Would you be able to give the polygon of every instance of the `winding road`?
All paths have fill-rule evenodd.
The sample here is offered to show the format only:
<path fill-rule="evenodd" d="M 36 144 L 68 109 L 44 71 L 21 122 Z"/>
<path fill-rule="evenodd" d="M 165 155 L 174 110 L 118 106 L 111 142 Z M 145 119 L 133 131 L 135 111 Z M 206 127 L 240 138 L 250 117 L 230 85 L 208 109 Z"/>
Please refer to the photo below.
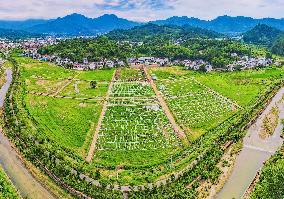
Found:
<path fill-rule="evenodd" d="M 17 153 L 12 147 L 8 139 L 2 132 L 2 127 L 0 127 L 0 164 L 3 168 L 6 173 L 9 177 L 14 185 L 18 190 L 22 198 L 37 199 L 41 198 L 44 199 L 55 199 L 55 197 L 38 182 L 25 167 L 19 158 Z M 0 91 L 0 108 L 3 108 L 5 97 L 7 93 L 12 82 L 12 69 L 6 69 L 6 83 L 2 87 Z"/>

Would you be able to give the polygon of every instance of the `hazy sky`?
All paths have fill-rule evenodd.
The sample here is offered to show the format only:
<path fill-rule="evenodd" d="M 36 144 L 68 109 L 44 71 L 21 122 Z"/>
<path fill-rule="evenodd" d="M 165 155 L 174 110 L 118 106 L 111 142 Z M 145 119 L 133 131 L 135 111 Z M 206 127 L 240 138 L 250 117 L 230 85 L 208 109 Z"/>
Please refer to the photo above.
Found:
<path fill-rule="evenodd" d="M 139 21 L 145 21 L 166 18 L 174 15 L 179 16 L 192 16 L 204 19 L 211 19 L 221 15 L 226 15 L 236 16 L 240 15 L 249 16 L 257 18 L 267 17 L 284 18 L 284 0 L 0 0 L 0 19 L 16 19 L 39 18 L 54 18 L 77 12 L 85 15 L 89 17 L 96 17 L 106 13 L 112 13 L 124 18 Z"/>

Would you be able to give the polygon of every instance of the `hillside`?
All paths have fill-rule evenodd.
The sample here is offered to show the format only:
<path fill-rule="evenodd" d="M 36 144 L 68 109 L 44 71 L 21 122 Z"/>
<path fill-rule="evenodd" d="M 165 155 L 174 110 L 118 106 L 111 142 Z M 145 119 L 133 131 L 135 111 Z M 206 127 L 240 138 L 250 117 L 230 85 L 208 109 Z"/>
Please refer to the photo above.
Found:
<path fill-rule="evenodd" d="M 110 32 L 107 36 L 112 39 L 120 40 L 141 41 L 157 36 L 158 37 L 173 39 L 177 39 L 182 38 L 182 39 L 197 38 L 214 38 L 221 37 L 222 35 L 218 33 L 211 31 L 187 25 L 182 26 L 166 25 L 158 25 L 150 23 L 142 26 L 138 26 L 128 30 L 115 30 Z"/>
<path fill-rule="evenodd" d="M 32 37 L 39 37 L 43 35 L 39 34 L 35 34 L 24 31 L 17 30 L 5 29 L 0 28 L 0 38 L 4 38 L 13 40 L 16 39 L 22 39 Z"/>
<path fill-rule="evenodd" d="M 115 15 L 104 15 L 100 17 L 92 19 L 93 18 L 88 18 L 83 15 L 77 14 L 72 14 L 66 16 L 62 18 L 58 18 L 43 24 L 36 25 L 26 29 L 31 32 L 38 33 L 66 35 L 93 35 L 110 31 L 116 29 L 125 29 L 133 27 L 139 24 L 138 23 L 119 18 Z"/>
<path fill-rule="evenodd" d="M 63 35 L 93 35 L 105 33 L 117 29 L 127 29 L 144 24 L 117 17 L 116 15 L 108 14 L 95 18 L 89 18 L 83 15 L 74 13 L 66 16 L 48 20 L 38 19 L 31 19 L 23 21 L 10 21 L 0 20 L 0 28 L 20 30 L 23 30 L 35 33 L 39 33 Z M 221 16 L 211 20 L 204 20 L 192 17 L 182 16 L 183 17 L 174 16 L 167 19 L 152 21 L 148 23 L 159 25 L 190 26 L 197 27 L 221 33 L 226 34 L 237 34 L 247 32 L 259 24 L 264 24 L 284 31 L 284 19 L 265 18 L 261 19 L 256 19 L 249 17 L 240 16 L 236 17 L 227 16 Z"/>
<path fill-rule="evenodd" d="M 282 36 L 276 40 L 273 44 L 271 48 L 272 53 L 274 53 L 278 55 L 284 56 L 284 36 Z"/>
<path fill-rule="evenodd" d="M 0 28 L 6 29 L 21 30 L 27 29 L 33 26 L 35 26 L 41 24 L 47 23 L 48 22 L 53 20 L 34 19 L 27 19 L 29 20 L 21 21 L 10 21 L 0 20 Z"/>
<path fill-rule="evenodd" d="M 243 39 L 246 43 L 250 43 L 262 45 L 271 46 L 274 41 L 283 33 L 281 30 L 268 26 L 264 24 L 260 24 L 258 25 L 243 35 Z"/>

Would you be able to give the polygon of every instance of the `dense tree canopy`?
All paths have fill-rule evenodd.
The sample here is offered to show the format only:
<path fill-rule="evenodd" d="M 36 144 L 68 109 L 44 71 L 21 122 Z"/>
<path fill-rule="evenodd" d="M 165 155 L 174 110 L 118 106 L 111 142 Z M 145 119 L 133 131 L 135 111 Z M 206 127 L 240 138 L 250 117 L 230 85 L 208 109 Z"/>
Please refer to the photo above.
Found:
<path fill-rule="evenodd" d="M 284 36 L 281 37 L 274 42 L 274 44 L 273 44 L 271 49 L 272 53 L 278 54 L 279 55 L 284 56 Z"/>
<path fill-rule="evenodd" d="M 113 59 L 126 60 L 126 58 L 135 58 L 143 56 L 166 57 L 172 60 L 182 60 L 189 59 L 193 60 L 202 59 L 211 63 L 216 67 L 223 67 L 239 58 L 232 56 L 232 53 L 236 53 L 240 56 L 245 55 L 249 56 L 254 54 L 253 47 L 234 41 L 227 39 L 215 39 L 193 38 L 188 38 L 182 37 L 178 39 L 171 37 L 168 33 L 174 33 L 175 29 L 171 27 L 168 27 L 161 30 L 154 25 L 148 24 L 148 29 L 139 27 L 141 35 L 149 35 L 148 39 L 145 39 L 146 37 L 141 38 L 136 41 L 122 40 L 117 32 L 118 38 L 103 36 L 95 39 L 74 39 L 62 41 L 57 45 L 44 47 L 38 51 L 42 54 L 50 54 L 57 55 L 63 58 L 68 58 L 74 61 L 82 62 L 84 58 L 88 58 L 89 61 L 97 61 L 109 59 Z M 134 28 L 128 38 L 138 36 L 139 31 Z M 152 32 L 157 32 L 158 30 L 159 34 L 155 34 Z"/>
<path fill-rule="evenodd" d="M 245 42 L 250 43 L 268 46 L 271 46 L 274 41 L 283 33 L 282 31 L 277 29 L 263 24 L 260 24 L 256 26 L 256 27 L 249 31 L 245 33 L 243 38 Z"/>

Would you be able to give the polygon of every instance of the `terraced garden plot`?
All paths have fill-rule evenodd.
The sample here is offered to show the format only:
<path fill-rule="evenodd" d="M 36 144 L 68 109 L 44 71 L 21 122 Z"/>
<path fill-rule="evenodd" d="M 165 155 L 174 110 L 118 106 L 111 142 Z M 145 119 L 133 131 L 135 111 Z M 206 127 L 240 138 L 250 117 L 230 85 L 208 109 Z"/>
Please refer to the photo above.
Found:
<path fill-rule="evenodd" d="M 109 101 L 108 106 L 135 106 L 142 105 L 146 106 L 150 105 L 157 105 L 157 99 L 155 97 L 151 98 L 139 97 L 112 97 L 114 98 L 110 98 Z"/>
<path fill-rule="evenodd" d="M 149 162 L 158 162 L 163 160 L 181 149 L 180 142 L 175 133 L 172 126 L 159 103 L 152 88 L 148 82 L 144 81 L 145 77 L 141 78 L 143 81 L 132 80 L 126 81 L 125 75 L 123 77 L 125 81 L 120 81 L 121 75 L 121 70 L 116 76 L 116 82 L 114 82 L 107 105 L 107 107 L 98 136 L 96 147 L 96 151 L 94 157 L 93 162 L 101 165 L 108 166 L 112 165 L 115 163 L 120 165 L 145 164 L 152 164 Z M 134 71 L 139 72 L 139 70 L 133 69 L 127 69 L 127 72 L 131 71 L 130 75 Z M 144 76 L 144 72 L 140 74 Z M 110 155 L 115 153 L 115 156 Z"/>
<path fill-rule="evenodd" d="M 132 97 L 130 96 L 139 97 L 151 97 L 155 96 L 155 95 L 149 83 L 145 82 L 133 82 L 128 83 L 115 83 L 113 87 L 113 89 L 110 96 L 113 97 Z"/>
<path fill-rule="evenodd" d="M 100 130 L 98 139 L 97 148 L 93 160 L 93 164 L 97 164 L 108 167 L 113 165 L 136 166 L 134 165 L 141 166 L 156 164 L 165 160 L 182 149 L 181 144 L 173 130 L 168 120 L 160 106 L 158 105 L 156 100 L 152 99 L 149 101 L 139 101 L 135 104 L 131 101 L 122 105 L 109 105 Z M 130 177 L 128 174 L 128 181 Z M 120 101 L 117 98 L 116 101 Z"/>
<path fill-rule="evenodd" d="M 214 127 L 226 119 L 237 111 L 238 107 L 231 101 L 222 96 L 211 91 L 194 80 L 189 78 L 183 78 L 176 80 L 165 80 L 159 81 L 159 88 L 162 92 L 168 102 L 169 106 L 177 120 L 179 124 L 188 134 L 190 139 L 194 140 L 204 133 L 208 130 Z"/>

